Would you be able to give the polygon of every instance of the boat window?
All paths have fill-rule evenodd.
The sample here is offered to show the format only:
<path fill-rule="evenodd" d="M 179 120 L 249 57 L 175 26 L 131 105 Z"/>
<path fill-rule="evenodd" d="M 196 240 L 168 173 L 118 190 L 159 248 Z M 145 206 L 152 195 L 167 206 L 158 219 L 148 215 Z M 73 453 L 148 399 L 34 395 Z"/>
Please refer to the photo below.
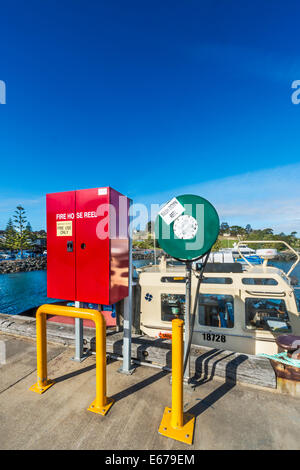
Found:
<path fill-rule="evenodd" d="M 207 294 L 200 294 L 198 302 L 198 319 L 200 325 L 216 327 L 227 328 L 234 328 L 234 303 L 233 296 L 229 295 Z"/>
<path fill-rule="evenodd" d="M 175 318 L 179 318 L 184 320 L 185 302 L 185 294 L 161 294 L 161 320 L 169 322 Z"/>
<path fill-rule="evenodd" d="M 300 298 L 297 298 L 294 291 L 294 297 L 297 309 L 298 315 L 300 314 Z"/>
<path fill-rule="evenodd" d="M 232 278 L 226 277 L 204 277 L 202 281 L 202 283 L 219 284 L 232 284 L 233 281 Z"/>
<path fill-rule="evenodd" d="M 275 279 L 271 278 L 254 278 L 246 277 L 248 278 L 243 278 L 242 281 L 243 284 L 252 285 L 278 285 L 278 283 Z"/>
<path fill-rule="evenodd" d="M 287 333 L 292 332 L 286 307 L 284 300 L 268 298 L 246 298 L 245 304 L 246 322 L 246 327 L 249 329 L 264 330 L 281 333 Z"/>
<path fill-rule="evenodd" d="M 165 276 L 161 278 L 161 282 L 178 283 L 185 283 L 185 277 L 175 276 Z"/>

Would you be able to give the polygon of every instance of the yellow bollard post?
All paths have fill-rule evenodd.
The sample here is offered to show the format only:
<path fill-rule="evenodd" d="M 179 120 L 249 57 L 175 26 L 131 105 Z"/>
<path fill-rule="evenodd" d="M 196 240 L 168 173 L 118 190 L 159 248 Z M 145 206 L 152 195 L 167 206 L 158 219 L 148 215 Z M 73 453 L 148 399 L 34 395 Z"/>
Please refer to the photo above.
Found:
<path fill-rule="evenodd" d="M 188 444 L 192 444 L 194 431 L 195 417 L 188 413 L 183 413 L 183 324 L 184 324 L 183 320 L 177 319 L 172 320 L 172 408 L 166 407 L 163 416 L 159 429 L 159 433 L 165 436 Z"/>
<path fill-rule="evenodd" d="M 105 415 L 115 401 L 111 398 L 106 397 L 106 323 L 104 317 L 99 311 L 95 322 L 96 326 L 96 398 L 89 407 L 88 410 L 98 414 Z"/>
<path fill-rule="evenodd" d="M 36 316 L 36 333 L 37 363 L 37 383 L 30 387 L 30 390 L 40 394 L 42 394 L 56 382 L 47 378 L 47 350 L 46 327 L 46 316 L 43 312 L 38 309 Z"/>
<path fill-rule="evenodd" d="M 46 328 L 46 315 L 51 314 L 75 318 L 89 319 L 95 321 L 96 331 L 96 398 L 89 407 L 88 410 L 98 414 L 105 415 L 113 404 L 114 400 L 106 396 L 106 325 L 105 320 L 101 312 L 94 310 L 45 304 L 41 306 L 37 311 L 36 316 L 37 355 L 37 383 L 30 387 L 30 390 L 40 394 L 43 393 L 56 382 L 47 378 L 47 351 Z"/>
<path fill-rule="evenodd" d="M 171 424 L 172 428 L 178 429 L 183 426 L 183 339 L 183 321 L 176 318 L 172 324 L 172 401 Z"/>

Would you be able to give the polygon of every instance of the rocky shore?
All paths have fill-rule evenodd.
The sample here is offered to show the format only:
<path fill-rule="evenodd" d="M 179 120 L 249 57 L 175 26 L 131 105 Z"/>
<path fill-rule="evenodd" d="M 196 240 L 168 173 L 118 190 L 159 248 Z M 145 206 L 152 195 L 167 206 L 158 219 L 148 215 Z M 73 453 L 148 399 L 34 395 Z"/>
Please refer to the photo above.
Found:
<path fill-rule="evenodd" d="M 47 270 L 47 256 L 37 258 L 29 258 L 18 260 L 0 261 L 0 274 L 8 273 L 23 272 L 39 270 Z M 149 260 L 154 260 L 154 254 L 150 252 L 151 253 L 145 253 L 141 250 L 133 253 L 133 259 L 136 260 L 142 259 Z M 296 258 L 294 255 L 286 252 L 280 252 L 274 260 L 275 261 L 292 261 Z M 157 250 L 157 261 L 158 263 L 161 254 L 159 250 Z"/>
<path fill-rule="evenodd" d="M 47 270 L 47 257 L 46 257 L 34 258 L 29 258 L 17 260 L 3 261 L 0 262 L 0 274 L 10 273 L 25 272 L 39 270 Z"/>
<path fill-rule="evenodd" d="M 295 261 L 296 259 L 295 254 L 289 251 L 281 251 L 283 252 L 278 252 L 277 256 L 274 259 L 274 260 L 279 261 Z"/>

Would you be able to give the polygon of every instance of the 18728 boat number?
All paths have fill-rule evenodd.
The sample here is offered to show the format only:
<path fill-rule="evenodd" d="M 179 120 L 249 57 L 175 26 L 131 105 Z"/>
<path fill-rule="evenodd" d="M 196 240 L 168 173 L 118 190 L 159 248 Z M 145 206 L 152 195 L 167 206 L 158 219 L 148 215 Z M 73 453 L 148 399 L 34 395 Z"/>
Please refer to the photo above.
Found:
<path fill-rule="evenodd" d="M 203 333 L 203 336 L 204 340 L 208 341 L 212 341 L 225 343 L 226 341 L 226 336 L 224 335 L 215 334 L 211 333 Z"/>

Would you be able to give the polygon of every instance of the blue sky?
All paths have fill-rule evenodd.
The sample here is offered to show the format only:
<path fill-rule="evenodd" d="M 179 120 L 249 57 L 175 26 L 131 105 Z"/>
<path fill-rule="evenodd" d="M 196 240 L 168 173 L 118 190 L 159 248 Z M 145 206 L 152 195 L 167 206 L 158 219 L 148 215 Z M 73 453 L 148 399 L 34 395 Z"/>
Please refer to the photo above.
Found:
<path fill-rule="evenodd" d="M 6 82 L 6 105 L 0 105 L 0 145 L 1 167 L 0 192 L 0 228 L 4 228 L 16 205 L 23 203 L 34 230 L 45 228 L 45 193 L 110 185 L 138 202 L 159 203 L 188 190 L 207 198 L 215 205 L 223 221 L 256 227 L 272 226 L 278 231 L 300 230 L 300 106 L 292 103 L 292 82 L 300 78 L 299 20 L 300 4 L 296 1 L 263 0 L 157 1 L 35 0 L 21 1 L 12 0 L 1 5 L 0 34 L 0 79 Z"/>

